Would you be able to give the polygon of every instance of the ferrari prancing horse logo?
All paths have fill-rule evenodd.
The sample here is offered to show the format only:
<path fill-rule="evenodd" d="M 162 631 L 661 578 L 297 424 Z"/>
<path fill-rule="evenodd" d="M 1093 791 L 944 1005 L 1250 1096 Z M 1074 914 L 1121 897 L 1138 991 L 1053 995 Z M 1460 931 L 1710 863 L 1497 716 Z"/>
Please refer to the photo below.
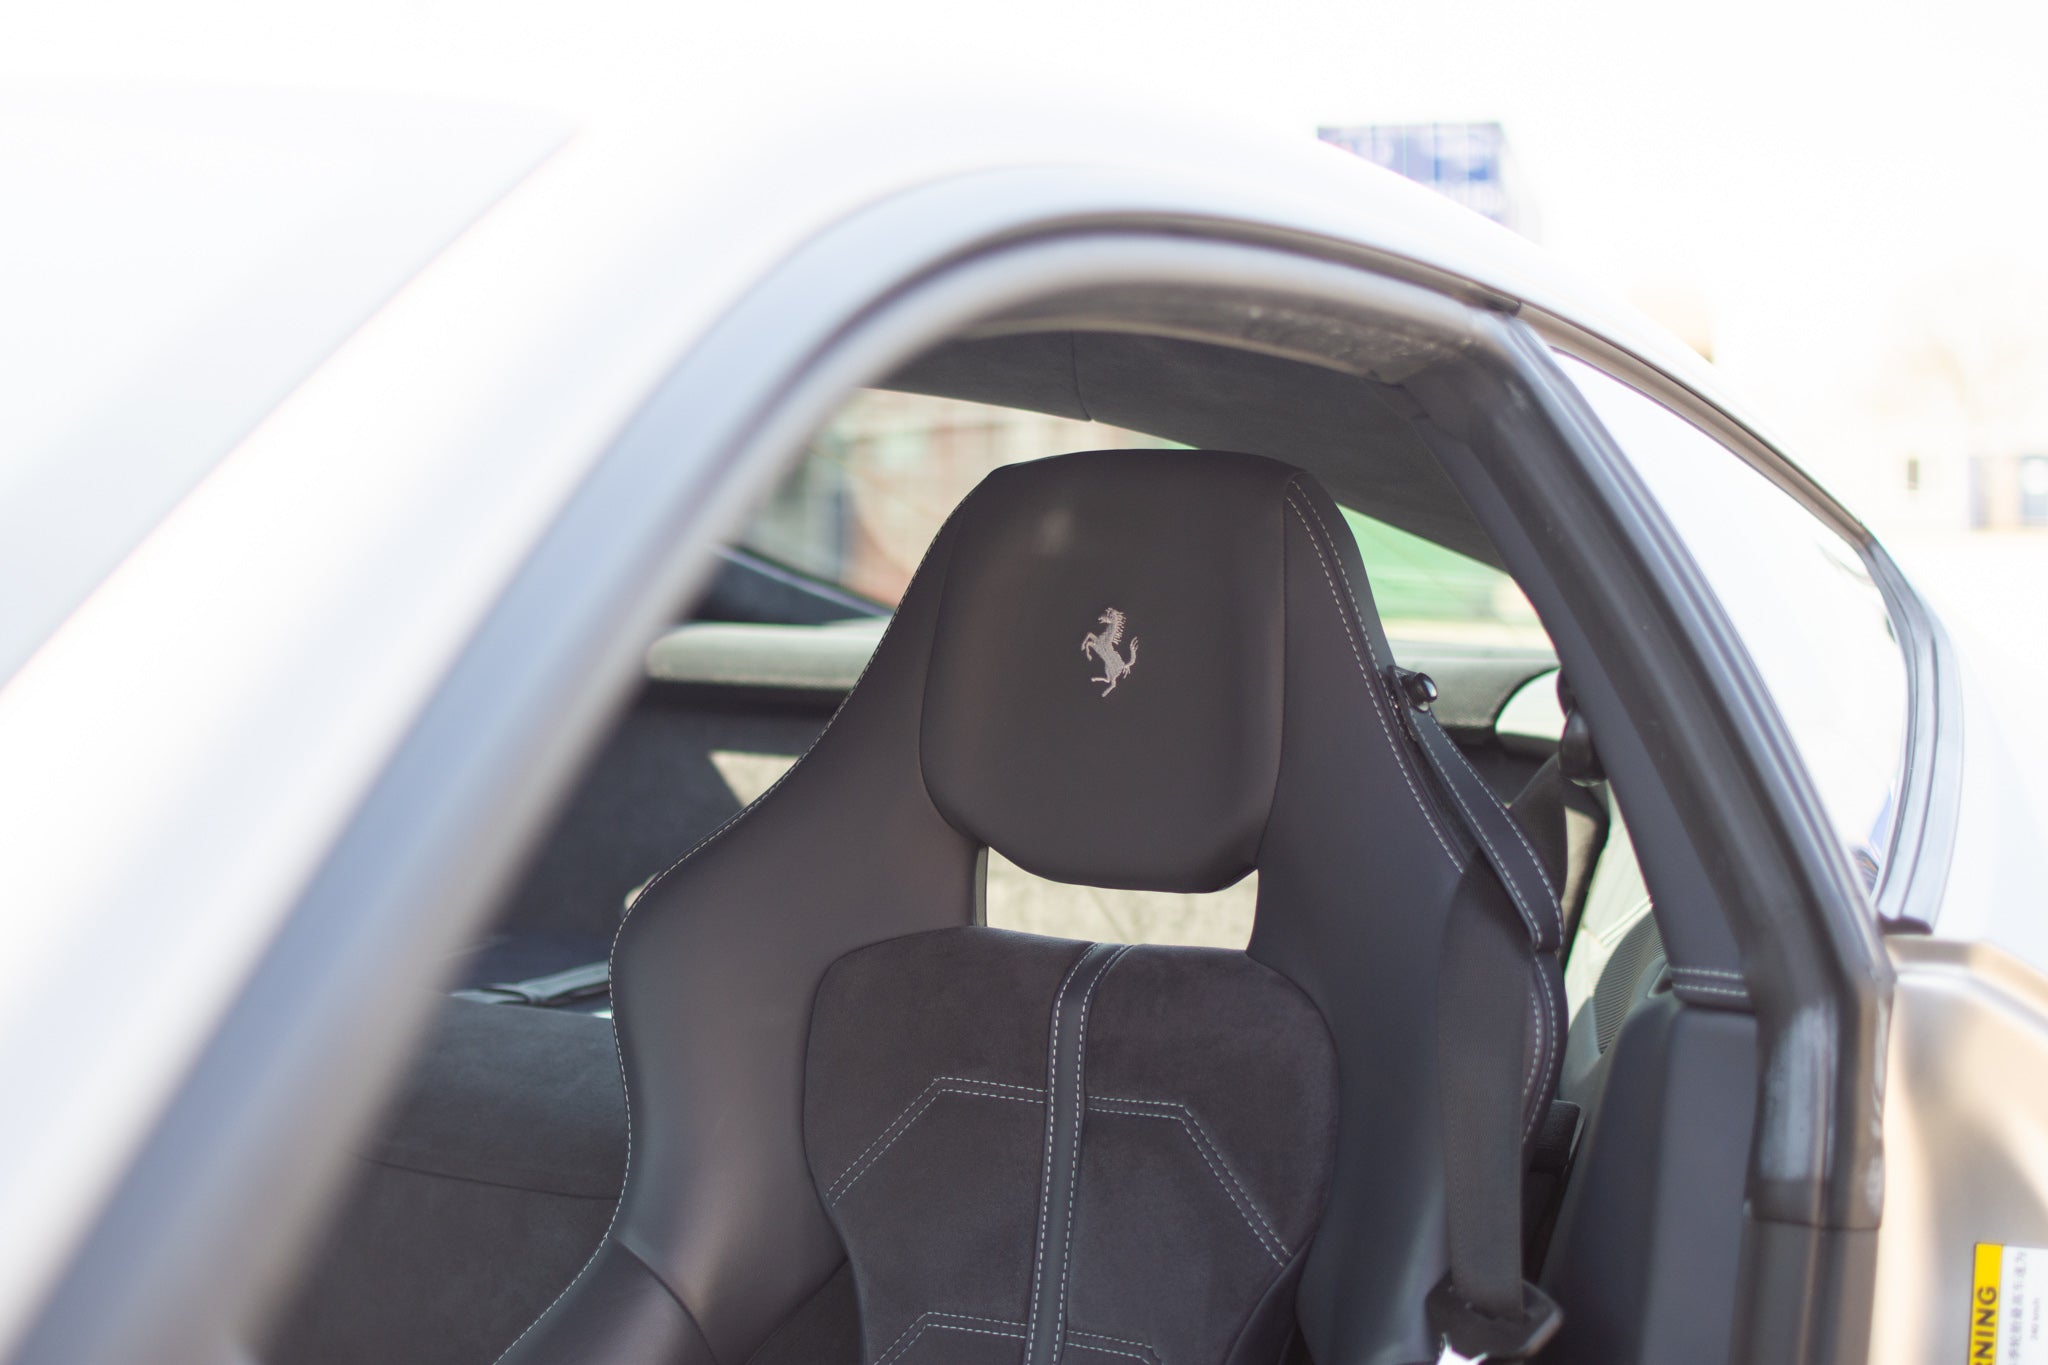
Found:
<path fill-rule="evenodd" d="M 1116 687 L 1119 681 L 1135 668 L 1139 640 L 1134 636 L 1130 639 L 1128 657 L 1119 654 L 1117 647 L 1123 638 L 1127 621 L 1124 613 L 1111 606 L 1096 619 L 1106 628 L 1086 634 L 1080 647 L 1084 658 L 1092 653 L 1100 660 L 1104 674 L 1090 680 L 1104 685 L 1102 696 L 1107 697 Z"/>

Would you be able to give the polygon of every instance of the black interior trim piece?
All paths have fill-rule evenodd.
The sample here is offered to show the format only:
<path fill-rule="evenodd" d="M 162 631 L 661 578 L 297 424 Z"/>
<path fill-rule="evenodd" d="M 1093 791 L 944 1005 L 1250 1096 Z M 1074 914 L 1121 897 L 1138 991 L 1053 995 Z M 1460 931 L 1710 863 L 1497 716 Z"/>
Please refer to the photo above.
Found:
<path fill-rule="evenodd" d="M 720 562 L 693 614 L 694 619 L 712 621 L 819 624 L 848 619 L 887 616 L 888 608 L 739 546 L 727 545 L 718 550 Z"/>
<path fill-rule="evenodd" d="M 1638 788 L 1608 751 L 1625 731 L 1656 735 L 1664 748 L 1661 784 L 1681 803 L 1683 826 L 1711 859 L 1756 1010 L 1763 1061 L 1748 1188 L 1750 1218 L 1745 1276 L 1754 1288 L 1782 1278 L 1801 1290 L 1747 1297 L 1738 1351 L 1778 1352 L 1762 1343 L 1799 1342 L 1801 1359 L 1856 1359 L 1862 1354 L 1870 1281 L 1860 1270 L 1881 1205 L 1881 1112 L 1884 1036 L 1892 973 L 1857 881 L 1775 710 L 1696 568 L 1629 466 L 1531 331 L 1503 321 L 1503 346 L 1531 372 L 1556 376 L 1528 395 L 1546 430 L 1503 431 L 1502 408 L 1482 413 L 1441 385 L 1431 406 L 1498 445 L 1523 445 L 1561 431 L 1581 450 L 1577 463 L 1494 461 L 1469 473 L 1496 480 L 1516 503 L 1580 532 L 1543 557 L 1551 570 L 1568 576 L 1575 601 L 1604 604 L 1600 619 L 1632 622 L 1635 636 L 1602 641 L 1598 669 L 1579 667 L 1576 638 L 1552 632 L 1626 805 Z M 1652 884 L 1674 963 L 1684 954 L 1661 887 Z M 1542 609 L 1547 581 L 1523 584 Z M 1625 725 L 1617 712 L 1642 714 L 1638 725 Z M 1640 848 L 1649 846 L 1629 806 Z"/>
<path fill-rule="evenodd" d="M 1725 1135 L 1750 1127 L 1756 1102 L 1756 1022 L 1749 1016 L 1695 1008 L 1638 980 L 1632 1010 L 1610 1046 L 1576 1088 L 1569 1077 L 1561 1093 L 1587 1105 L 1571 1176 L 1557 1213 L 1541 1282 L 1567 1309 L 1563 1330 L 1541 1358 L 1548 1365 L 1610 1365 L 1622 1361 L 1661 1365 L 1744 1365 L 1797 1358 L 1792 1342 L 1749 1353 L 1731 1352 L 1742 1309 L 1738 1294 L 1739 1258 L 1723 1253 L 1741 1242 L 1746 1153 Z M 1581 1017 L 1572 1031 L 1578 1047 L 1592 1043 L 1593 1019 Z"/>
<path fill-rule="evenodd" d="M 609 969 L 606 961 L 598 960 L 540 976 L 516 981 L 495 982 L 455 992 L 455 997 L 481 1003 L 517 1004 L 532 1007 L 550 1007 L 602 996 L 609 990 Z"/>

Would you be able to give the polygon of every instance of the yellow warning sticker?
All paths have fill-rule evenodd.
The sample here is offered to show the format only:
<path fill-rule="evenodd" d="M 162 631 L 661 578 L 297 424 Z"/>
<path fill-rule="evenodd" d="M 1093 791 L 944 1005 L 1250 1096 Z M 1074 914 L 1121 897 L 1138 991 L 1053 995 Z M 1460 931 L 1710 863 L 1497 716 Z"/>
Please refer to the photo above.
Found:
<path fill-rule="evenodd" d="M 1977 1243 L 1974 1249 L 1967 1365 L 2048 1365 L 2048 1334 L 2043 1316 L 2048 1316 L 2048 1249 L 2010 1245 Z"/>

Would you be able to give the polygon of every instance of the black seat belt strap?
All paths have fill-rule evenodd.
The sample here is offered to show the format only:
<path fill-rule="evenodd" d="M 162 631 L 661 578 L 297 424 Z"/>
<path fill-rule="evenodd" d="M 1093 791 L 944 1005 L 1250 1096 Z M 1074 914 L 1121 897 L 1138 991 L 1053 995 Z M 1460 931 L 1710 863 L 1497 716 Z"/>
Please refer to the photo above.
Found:
<path fill-rule="evenodd" d="M 1457 890 L 1446 931 L 1447 950 L 1439 986 L 1438 1039 L 1444 1129 L 1449 1271 L 1425 1301 L 1429 1323 L 1443 1345 L 1440 1361 L 1522 1360 L 1542 1348 L 1562 1319 L 1555 1303 L 1522 1277 L 1522 1189 L 1529 1109 L 1548 1098 L 1536 1093 L 1528 1021 L 1531 994 L 1562 936 L 1562 914 L 1551 873 L 1514 820 L 1458 749 L 1430 710 L 1437 691 L 1428 676 L 1396 668 L 1389 678 L 1404 702 L 1409 728 L 1457 817 L 1478 845 L 1492 877 L 1481 879 L 1469 871 Z"/>
<path fill-rule="evenodd" d="M 1430 708 L 1436 697 L 1435 683 L 1425 674 L 1395 669 L 1396 682 L 1406 703 L 1410 728 L 1437 778 L 1452 800 L 1456 815 L 1478 842 L 1481 853 L 1491 865 L 1525 925 L 1533 948 L 1554 952 L 1560 947 L 1563 926 L 1561 905 L 1551 875 L 1516 822 L 1443 729 Z"/>

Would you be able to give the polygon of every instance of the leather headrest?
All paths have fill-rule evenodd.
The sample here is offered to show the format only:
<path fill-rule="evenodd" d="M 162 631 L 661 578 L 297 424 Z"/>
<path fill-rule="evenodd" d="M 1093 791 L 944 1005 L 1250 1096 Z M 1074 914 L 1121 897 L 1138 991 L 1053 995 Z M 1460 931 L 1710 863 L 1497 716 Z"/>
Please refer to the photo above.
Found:
<path fill-rule="evenodd" d="M 1288 465 L 1245 454 L 1133 449 L 1069 455 L 998 469 L 955 512 L 924 702 L 920 761 L 931 798 L 948 822 L 1034 873 L 1058 880 L 1121 888 L 1203 892 L 1229 885 L 1254 867 L 1279 772 L 1285 648 L 1284 498 L 1289 484 L 1309 477 Z"/>

